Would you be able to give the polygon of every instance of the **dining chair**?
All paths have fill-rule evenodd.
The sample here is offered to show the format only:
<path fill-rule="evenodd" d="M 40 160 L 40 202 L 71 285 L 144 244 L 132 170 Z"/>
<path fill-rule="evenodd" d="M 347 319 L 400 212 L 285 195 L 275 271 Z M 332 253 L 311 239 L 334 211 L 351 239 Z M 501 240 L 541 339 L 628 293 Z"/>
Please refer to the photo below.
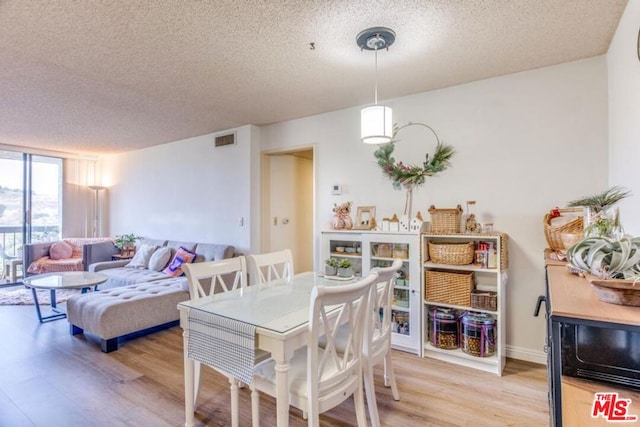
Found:
<path fill-rule="evenodd" d="M 297 350 L 289 363 L 288 381 L 289 391 L 289 404 L 307 413 L 309 426 L 315 427 L 319 426 L 319 414 L 324 412 L 338 405 L 353 395 L 358 426 L 367 426 L 366 410 L 364 402 L 362 360 L 364 325 L 371 317 L 369 312 L 371 288 L 378 278 L 378 272 L 373 272 L 354 283 L 327 287 L 320 285 L 313 288 L 310 301 L 309 325 L 307 345 Z M 252 423 L 254 427 L 260 426 L 259 413 L 259 393 L 263 392 L 276 397 L 276 381 L 275 362 L 270 359 L 255 366 L 252 387 Z M 348 333 L 344 352 L 337 352 L 335 345 L 335 338 L 342 325 L 346 325 Z M 326 336 L 326 344 L 323 349 L 319 345 L 320 336 Z"/>
<path fill-rule="evenodd" d="M 290 280 L 294 273 L 292 253 L 290 249 L 286 249 L 278 251 L 260 254 L 248 255 L 250 268 L 249 274 L 252 284 L 258 284 L 267 282 L 273 280 L 283 278 Z"/>
<path fill-rule="evenodd" d="M 371 270 L 377 272 L 378 276 L 370 298 L 372 309 L 373 319 L 365 327 L 365 337 L 363 341 L 363 370 L 365 389 L 370 420 L 373 427 L 380 425 L 373 375 L 373 367 L 380 362 L 384 362 L 384 385 L 391 388 L 394 400 L 400 400 L 391 355 L 391 324 L 393 295 L 396 275 L 404 262 L 400 259 L 395 259 L 390 267 L 377 267 Z"/>
<path fill-rule="evenodd" d="M 239 288 L 247 287 L 247 275 L 246 260 L 244 256 L 230 258 L 214 261 L 194 263 L 184 263 L 182 267 L 188 281 L 190 298 L 192 301 L 212 295 L 218 292 L 226 292 Z M 239 427 L 239 381 L 235 378 L 228 376 L 230 384 L 232 427 Z M 194 361 L 194 408 L 195 408 L 200 387 L 201 362 Z"/>

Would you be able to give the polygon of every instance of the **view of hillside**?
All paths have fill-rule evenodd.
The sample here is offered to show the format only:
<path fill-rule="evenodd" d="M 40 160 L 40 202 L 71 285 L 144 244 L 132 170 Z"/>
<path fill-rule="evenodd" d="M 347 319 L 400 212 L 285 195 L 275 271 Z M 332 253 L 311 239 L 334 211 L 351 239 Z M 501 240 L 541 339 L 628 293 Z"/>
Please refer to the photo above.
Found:
<path fill-rule="evenodd" d="M 0 186 L 0 244 L 4 246 L 8 253 L 14 253 L 14 246 L 18 246 L 22 244 L 21 228 L 23 220 L 22 190 L 9 188 Z M 52 195 L 34 193 L 32 196 L 32 206 L 33 210 L 32 223 L 34 230 L 33 241 L 46 240 L 51 240 L 58 237 L 58 225 L 60 222 L 60 210 L 58 206 L 58 200 L 56 196 Z"/>

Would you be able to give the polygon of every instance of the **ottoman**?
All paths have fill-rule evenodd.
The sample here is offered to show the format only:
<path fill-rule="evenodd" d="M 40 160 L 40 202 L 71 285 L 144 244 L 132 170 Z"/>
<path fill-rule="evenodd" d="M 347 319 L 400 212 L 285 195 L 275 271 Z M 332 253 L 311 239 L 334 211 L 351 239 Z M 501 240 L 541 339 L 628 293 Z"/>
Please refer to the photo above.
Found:
<path fill-rule="evenodd" d="M 118 339 L 132 334 L 141 335 L 160 329 L 178 325 L 179 319 L 178 303 L 188 300 L 189 296 L 187 279 L 183 276 L 119 287 L 75 296 L 67 301 L 67 316 L 72 336 L 85 332 L 98 336 L 101 340 L 101 350 L 106 353 L 118 350 Z"/>

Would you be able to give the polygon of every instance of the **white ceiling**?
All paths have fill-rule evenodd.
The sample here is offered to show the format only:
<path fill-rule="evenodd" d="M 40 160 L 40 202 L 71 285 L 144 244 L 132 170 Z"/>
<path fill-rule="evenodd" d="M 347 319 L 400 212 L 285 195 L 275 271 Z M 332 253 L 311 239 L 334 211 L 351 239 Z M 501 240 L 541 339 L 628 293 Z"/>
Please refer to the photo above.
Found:
<path fill-rule="evenodd" d="M 395 45 L 379 54 L 379 98 L 386 99 L 583 58 L 605 54 L 628 0 L 401 0 L 390 1 L 334 0 L 300 1 L 231 0 L 209 1 L 173 0 L 49 1 L 0 0 L 0 144 L 88 154 L 123 152 L 250 124 L 261 125 L 374 102 L 374 53 L 358 49 L 354 39 L 361 30 L 374 26 L 388 26 L 397 32 Z"/>

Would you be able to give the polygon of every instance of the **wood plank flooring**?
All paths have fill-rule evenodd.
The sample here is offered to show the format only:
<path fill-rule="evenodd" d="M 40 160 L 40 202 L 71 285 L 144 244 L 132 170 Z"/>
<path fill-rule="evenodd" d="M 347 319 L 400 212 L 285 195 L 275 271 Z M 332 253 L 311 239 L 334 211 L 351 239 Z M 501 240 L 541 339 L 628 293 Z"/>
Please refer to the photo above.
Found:
<path fill-rule="evenodd" d="M 101 353 L 96 339 L 89 336 L 70 336 L 66 319 L 39 325 L 33 306 L 0 306 L 0 426 L 180 426 L 184 424 L 182 330 L 178 327 L 125 342 L 118 351 L 108 354 Z M 502 377 L 401 352 L 394 351 L 394 362 L 401 398 L 399 402 L 393 401 L 390 390 L 382 386 L 381 365 L 376 368 L 376 386 L 381 422 L 386 426 L 475 426 L 548 426 L 549 422 L 545 366 L 509 359 Z M 196 420 L 198 426 L 226 426 L 230 425 L 228 381 L 210 369 L 204 369 L 201 394 L 198 401 Z M 352 400 L 348 400 L 339 407 L 321 416 L 321 426 L 352 426 L 356 423 Z M 261 426 L 275 426 L 275 401 L 267 396 L 261 396 Z M 250 394 L 248 389 L 242 389 L 240 395 L 240 426 L 251 426 Z M 291 426 L 306 426 L 298 410 L 291 409 Z"/>

